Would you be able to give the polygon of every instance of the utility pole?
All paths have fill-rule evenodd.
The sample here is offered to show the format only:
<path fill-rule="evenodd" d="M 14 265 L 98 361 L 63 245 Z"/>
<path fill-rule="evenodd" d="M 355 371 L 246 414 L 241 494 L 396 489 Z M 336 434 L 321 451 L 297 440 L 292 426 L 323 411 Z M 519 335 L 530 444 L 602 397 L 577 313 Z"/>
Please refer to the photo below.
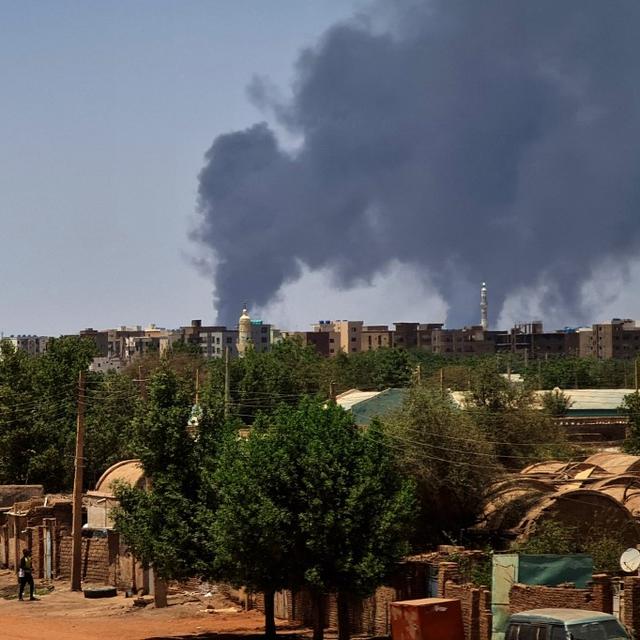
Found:
<path fill-rule="evenodd" d="M 224 385 L 224 415 L 225 419 L 228 419 L 230 410 L 230 404 L 231 400 L 230 393 L 230 374 L 229 351 L 228 345 L 225 349 L 225 362 Z"/>
<path fill-rule="evenodd" d="M 84 457 L 85 411 L 85 372 L 80 370 L 78 384 L 77 423 L 74 476 L 72 511 L 72 555 L 71 578 L 71 590 L 76 591 L 81 591 L 82 543 L 82 504 Z"/>
<path fill-rule="evenodd" d="M 418 364 L 416 368 L 416 380 L 418 385 L 420 385 L 422 382 L 422 377 L 421 364 Z"/>
<path fill-rule="evenodd" d="M 440 388 L 441 396 L 444 397 L 444 367 L 440 367 Z"/>
<path fill-rule="evenodd" d="M 634 362 L 634 371 L 635 383 L 635 387 L 636 395 L 639 391 L 640 378 L 639 375 L 639 362 L 637 357 Z"/>
<path fill-rule="evenodd" d="M 337 394 L 336 393 L 336 386 L 335 381 L 331 380 L 329 384 L 329 398 L 331 402 L 336 403 Z"/>

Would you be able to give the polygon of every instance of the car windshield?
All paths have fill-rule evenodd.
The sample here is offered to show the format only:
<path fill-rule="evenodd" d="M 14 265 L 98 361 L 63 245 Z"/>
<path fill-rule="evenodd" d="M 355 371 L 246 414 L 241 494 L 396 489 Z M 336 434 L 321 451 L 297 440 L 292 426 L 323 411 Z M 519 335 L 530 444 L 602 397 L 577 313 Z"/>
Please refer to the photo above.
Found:
<path fill-rule="evenodd" d="M 571 640 L 628 640 L 628 636 L 621 625 L 615 620 L 603 620 L 601 621 L 573 624 L 568 625 Z"/>

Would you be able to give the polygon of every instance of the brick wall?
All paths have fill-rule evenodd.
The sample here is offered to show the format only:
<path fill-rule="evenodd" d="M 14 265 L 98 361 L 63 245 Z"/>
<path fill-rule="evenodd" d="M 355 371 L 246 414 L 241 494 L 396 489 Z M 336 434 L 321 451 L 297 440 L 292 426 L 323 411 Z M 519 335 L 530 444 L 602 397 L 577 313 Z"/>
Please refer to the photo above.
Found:
<path fill-rule="evenodd" d="M 82 537 L 82 580 L 89 583 L 105 584 L 121 586 L 119 578 L 120 572 L 118 534 L 109 531 L 106 537 Z M 72 553 L 72 536 L 62 536 L 59 543 L 59 576 L 64 579 L 70 579 L 71 575 Z"/>
<path fill-rule="evenodd" d="M 563 608 L 590 610 L 596 610 L 591 589 L 582 589 L 558 587 L 550 587 L 533 585 L 514 584 L 510 591 L 510 614 L 531 609 L 557 607 L 560 603 Z"/>
<path fill-rule="evenodd" d="M 409 560 L 400 564 L 397 571 L 389 580 L 387 585 L 379 587 L 373 595 L 367 598 L 352 598 L 350 602 L 350 630 L 353 635 L 360 634 L 378 636 L 390 634 L 390 603 L 399 600 L 422 598 L 427 596 L 427 588 L 430 563 L 419 560 Z M 292 591 L 286 590 L 276 594 L 275 603 L 276 615 L 288 621 L 309 626 L 313 625 L 313 610 L 310 594 L 305 590 Z M 333 593 L 324 598 L 324 627 L 333 630 L 337 629 L 337 599 Z M 264 602 L 262 594 L 247 594 L 245 602 L 248 609 L 264 610 Z"/>
<path fill-rule="evenodd" d="M 624 578 L 624 598 L 623 623 L 638 636 L 640 632 L 640 577 L 636 576 L 628 576 Z"/>
<path fill-rule="evenodd" d="M 593 585 L 587 589 L 577 589 L 571 586 L 563 587 L 552 587 L 517 584 L 513 585 L 510 592 L 510 612 L 515 613 L 530 609 L 562 606 L 568 608 L 608 612 L 613 611 L 613 591 L 610 578 L 604 574 L 593 575 Z M 438 568 L 438 595 L 442 597 L 460 599 L 466 640 L 490 640 L 492 621 L 490 591 L 468 584 L 459 584 L 459 575 L 455 563 L 441 562 Z M 640 626 L 640 577 L 636 586 L 637 596 L 634 601 L 638 603 L 635 622 Z M 635 611 L 632 604 L 631 611 Z"/>

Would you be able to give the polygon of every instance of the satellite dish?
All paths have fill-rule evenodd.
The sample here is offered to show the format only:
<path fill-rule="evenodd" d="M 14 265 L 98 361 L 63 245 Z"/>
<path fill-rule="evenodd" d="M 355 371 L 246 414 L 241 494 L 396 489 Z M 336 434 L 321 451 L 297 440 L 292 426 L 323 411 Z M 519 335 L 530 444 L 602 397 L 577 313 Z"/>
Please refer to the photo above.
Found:
<path fill-rule="evenodd" d="M 635 548 L 629 548 L 622 553 L 620 560 L 620 565 L 623 571 L 630 573 L 636 572 L 640 567 L 640 551 Z"/>

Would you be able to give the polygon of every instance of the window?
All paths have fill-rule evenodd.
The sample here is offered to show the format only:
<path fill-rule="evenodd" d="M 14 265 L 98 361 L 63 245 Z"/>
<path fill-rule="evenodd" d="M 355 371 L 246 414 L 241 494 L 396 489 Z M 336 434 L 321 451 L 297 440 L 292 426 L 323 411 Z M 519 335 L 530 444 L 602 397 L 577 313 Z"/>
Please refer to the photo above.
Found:
<path fill-rule="evenodd" d="M 567 634 L 565 629 L 561 626 L 552 626 L 551 631 L 550 640 L 567 640 Z"/>
<path fill-rule="evenodd" d="M 229 344 L 233 343 L 232 342 L 232 338 L 231 337 L 227 337 L 226 339 L 226 343 Z"/>
<path fill-rule="evenodd" d="M 329 351 L 330 353 L 334 353 L 334 349 L 332 348 L 330 348 Z"/>
<path fill-rule="evenodd" d="M 356 327 L 352 327 L 352 332 L 356 332 L 357 331 Z"/>
<path fill-rule="evenodd" d="M 330 338 L 329 341 L 332 345 L 334 342 L 334 338 Z"/>
<path fill-rule="evenodd" d="M 352 352 L 356 352 L 356 348 L 352 348 L 351 350 Z"/>
<path fill-rule="evenodd" d="M 356 342 L 356 338 L 355 337 L 351 337 L 351 342 L 354 343 Z"/>
<path fill-rule="evenodd" d="M 262 344 L 263 343 L 267 343 L 268 341 L 267 337 L 263 336 L 261 339 Z"/>

